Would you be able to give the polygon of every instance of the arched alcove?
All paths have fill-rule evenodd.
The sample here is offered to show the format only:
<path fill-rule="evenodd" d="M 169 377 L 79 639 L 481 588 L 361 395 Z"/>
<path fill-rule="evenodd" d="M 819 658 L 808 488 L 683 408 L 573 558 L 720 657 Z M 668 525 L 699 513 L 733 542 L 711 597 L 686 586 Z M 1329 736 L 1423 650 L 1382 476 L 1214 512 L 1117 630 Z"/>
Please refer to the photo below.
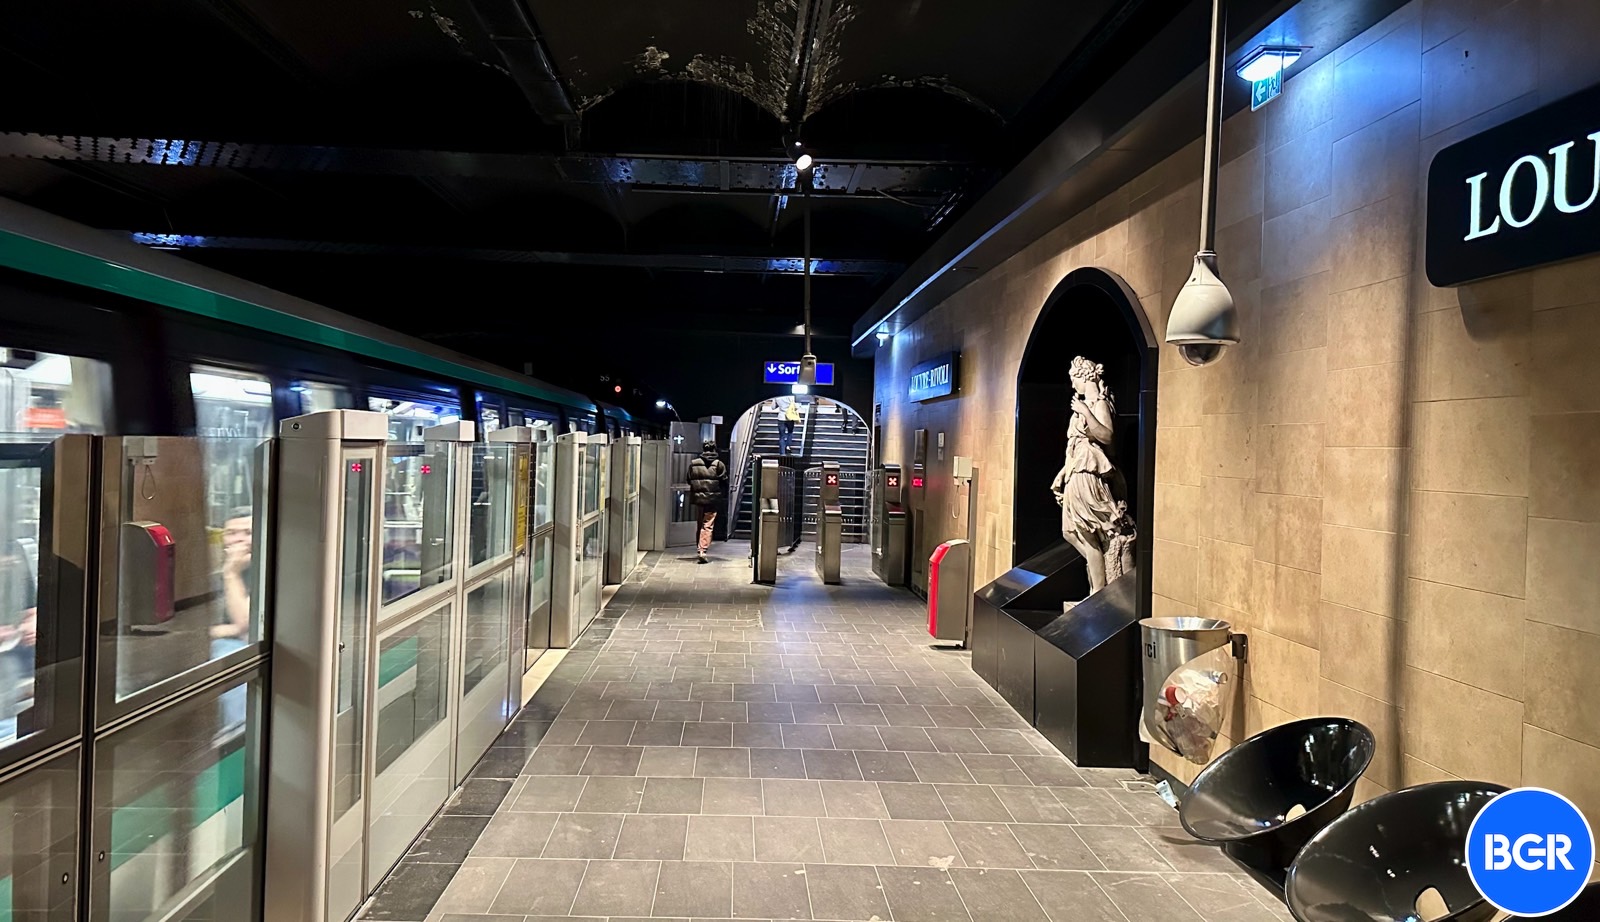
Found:
<path fill-rule="evenodd" d="M 1117 410 L 1112 461 L 1124 475 L 1126 499 L 1137 526 L 1141 585 L 1147 588 L 1154 459 L 1156 360 L 1156 339 L 1135 295 L 1120 277 L 1104 269 L 1089 267 L 1075 270 L 1061 280 L 1046 299 L 1030 335 L 1018 369 L 1013 510 L 1013 565 L 1065 543 L 1061 536 L 1061 509 L 1053 500 L 1049 487 L 1064 459 L 1072 394 L 1068 373 L 1072 359 L 1081 355 L 1101 364 Z"/>

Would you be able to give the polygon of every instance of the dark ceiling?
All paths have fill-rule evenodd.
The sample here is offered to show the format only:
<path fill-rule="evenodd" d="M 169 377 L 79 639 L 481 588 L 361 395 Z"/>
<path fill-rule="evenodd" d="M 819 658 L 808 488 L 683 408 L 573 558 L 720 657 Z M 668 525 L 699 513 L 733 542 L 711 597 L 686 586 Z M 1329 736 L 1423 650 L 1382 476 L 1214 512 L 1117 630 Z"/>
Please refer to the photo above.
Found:
<path fill-rule="evenodd" d="M 836 339 L 948 225 L 1096 88 L 1096 75 L 1188 4 L 1187 0 L 880 0 L 338 0 L 145 0 L 139 3 L 55 0 L 0 10 L 0 78 L 8 89 L 0 124 L 0 193 L 246 277 L 512 366 L 572 350 L 572 334 L 791 335 L 800 318 L 803 206 L 784 142 L 799 134 L 818 159 L 812 194 L 816 329 Z"/>

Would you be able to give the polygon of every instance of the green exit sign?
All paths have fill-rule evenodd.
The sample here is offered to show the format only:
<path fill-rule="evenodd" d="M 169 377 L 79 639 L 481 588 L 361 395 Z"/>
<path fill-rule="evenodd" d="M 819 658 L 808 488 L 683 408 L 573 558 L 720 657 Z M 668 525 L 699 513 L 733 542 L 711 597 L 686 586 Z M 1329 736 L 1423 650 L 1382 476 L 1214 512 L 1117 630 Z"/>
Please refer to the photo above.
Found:
<path fill-rule="evenodd" d="M 1283 73 L 1281 69 L 1267 77 L 1253 82 L 1252 87 L 1252 111 L 1257 110 L 1281 94 Z"/>

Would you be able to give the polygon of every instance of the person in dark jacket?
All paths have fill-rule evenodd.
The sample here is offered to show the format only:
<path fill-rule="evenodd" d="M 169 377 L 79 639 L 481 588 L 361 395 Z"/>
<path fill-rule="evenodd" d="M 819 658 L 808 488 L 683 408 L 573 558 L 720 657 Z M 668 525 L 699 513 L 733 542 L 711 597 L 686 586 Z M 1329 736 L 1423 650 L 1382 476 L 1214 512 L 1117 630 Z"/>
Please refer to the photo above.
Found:
<path fill-rule="evenodd" d="M 698 541 L 698 559 L 701 564 L 708 562 L 706 556 L 710 543 L 719 505 L 726 494 L 727 467 L 720 458 L 714 441 L 708 440 L 703 443 L 701 454 L 691 461 L 689 472 L 690 498 L 696 507 L 700 523 Z"/>

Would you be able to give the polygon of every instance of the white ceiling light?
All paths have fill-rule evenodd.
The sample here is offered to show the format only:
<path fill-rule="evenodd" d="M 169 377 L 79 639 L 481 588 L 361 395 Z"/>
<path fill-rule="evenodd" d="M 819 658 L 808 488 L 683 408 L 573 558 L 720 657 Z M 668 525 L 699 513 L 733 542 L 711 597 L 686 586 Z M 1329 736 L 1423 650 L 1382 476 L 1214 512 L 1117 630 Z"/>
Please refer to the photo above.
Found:
<path fill-rule="evenodd" d="M 1281 71 L 1285 71 L 1301 57 L 1305 49 L 1297 46 L 1263 46 L 1255 49 L 1242 60 L 1235 70 L 1238 76 L 1252 83 L 1269 78 Z"/>

